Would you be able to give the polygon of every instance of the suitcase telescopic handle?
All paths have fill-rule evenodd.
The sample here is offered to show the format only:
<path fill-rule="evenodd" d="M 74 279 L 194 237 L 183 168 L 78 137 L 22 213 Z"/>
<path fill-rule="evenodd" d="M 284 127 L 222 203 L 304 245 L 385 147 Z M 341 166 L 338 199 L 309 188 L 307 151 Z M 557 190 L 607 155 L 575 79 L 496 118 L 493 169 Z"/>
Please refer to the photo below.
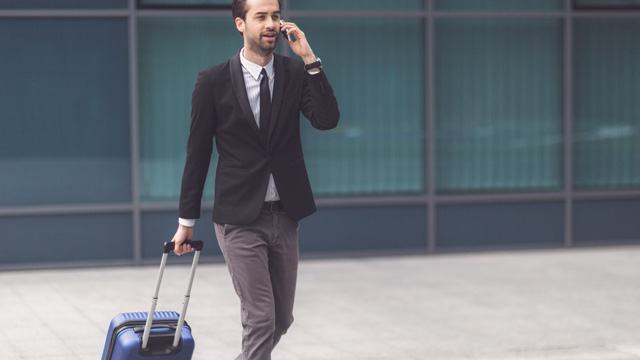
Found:
<path fill-rule="evenodd" d="M 187 245 L 191 245 L 196 251 L 201 251 L 203 247 L 203 241 L 197 240 L 188 240 L 183 243 L 183 244 Z M 174 242 L 165 242 L 163 246 L 163 253 L 167 254 L 174 250 L 175 244 Z"/>
<path fill-rule="evenodd" d="M 175 243 L 173 242 L 165 242 L 163 246 L 163 254 L 154 292 L 151 303 L 151 308 L 147 317 L 143 335 L 141 348 L 145 349 L 147 346 L 158 297 L 159 291 L 168 254 L 174 249 Z M 178 322 L 174 338 L 173 346 L 177 347 L 180 339 L 181 331 L 189 301 L 191 289 L 200 253 L 203 247 L 203 241 L 197 240 L 188 240 L 183 243 L 186 244 L 190 244 L 196 251 L 193 260 L 186 293 L 184 297 L 182 310 Z"/>

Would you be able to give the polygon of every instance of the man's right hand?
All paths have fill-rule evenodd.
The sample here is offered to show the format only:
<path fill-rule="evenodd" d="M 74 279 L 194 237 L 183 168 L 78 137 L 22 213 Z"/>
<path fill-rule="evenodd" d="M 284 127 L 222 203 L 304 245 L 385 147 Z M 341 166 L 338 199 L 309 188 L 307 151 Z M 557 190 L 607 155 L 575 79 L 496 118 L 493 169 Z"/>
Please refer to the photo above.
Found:
<path fill-rule="evenodd" d="M 188 227 L 183 225 L 179 225 L 177 231 L 172 240 L 175 244 L 174 251 L 176 255 L 181 255 L 188 252 L 194 251 L 194 249 L 189 245 L 182 244 L 187 240 L 192 240 L 193 236 L 193 227 Z"/>

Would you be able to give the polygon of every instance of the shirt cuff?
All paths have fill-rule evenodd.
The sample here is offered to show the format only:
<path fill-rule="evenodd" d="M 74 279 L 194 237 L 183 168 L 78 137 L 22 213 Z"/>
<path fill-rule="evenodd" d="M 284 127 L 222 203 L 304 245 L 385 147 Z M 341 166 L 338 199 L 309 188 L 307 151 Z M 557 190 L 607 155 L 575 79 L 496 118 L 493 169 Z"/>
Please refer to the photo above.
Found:
<path fill-rule="evenodd" d="M 188 227 L 194 227 L 195 225 L 196 220 L 194 219 L 187 219 L 179 218 L 179 224 Z"/>
<path fill-rule="evenodd" d="M 322 71 L 313 71 L 311 72 L 307 72 L 311 75 L 315 75 L 320 73 Z"/>

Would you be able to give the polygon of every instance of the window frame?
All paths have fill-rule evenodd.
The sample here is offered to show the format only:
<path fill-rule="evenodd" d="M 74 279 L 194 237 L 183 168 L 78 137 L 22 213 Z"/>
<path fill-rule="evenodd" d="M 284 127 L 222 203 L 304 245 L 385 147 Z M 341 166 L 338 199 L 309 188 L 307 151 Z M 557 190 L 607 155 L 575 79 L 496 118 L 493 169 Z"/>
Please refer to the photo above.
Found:
<path fill-rule="evenodd" d="M 230 0 L 228 0 L 230 4 L 206 4 L 208 3 L 195 4 L 185 3 L 181 4 L 179 0 L 174 0 L 174 2 L 170 4 L 163 4 L 145 3 L 145 0 L 136 0 L 136 8 L 144 10 L 150 9 L 157 10 L 196 10 L 200 9 L 207 10 L 232 10 L 232 4 Z"/>
<path fill-rule="evenodd" d="M 605 4 L 597 5 L 584 5 L 580 4 L 580 0 L 571 0 L 573 10 L 577 10 L 596 11 L 603 10 L 618 11 L 623 10 L 636 9 L 640 10 L 640 3 L 636 4 L 630 4 L 626 5 L 622 4 L 613 4 L 609 5 Z"/>

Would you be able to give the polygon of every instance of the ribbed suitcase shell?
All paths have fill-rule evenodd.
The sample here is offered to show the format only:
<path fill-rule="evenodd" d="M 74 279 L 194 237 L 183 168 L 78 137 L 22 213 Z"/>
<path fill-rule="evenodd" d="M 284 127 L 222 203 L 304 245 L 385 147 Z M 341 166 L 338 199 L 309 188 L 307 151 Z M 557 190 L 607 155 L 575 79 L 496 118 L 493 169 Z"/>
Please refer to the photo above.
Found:
<path fill-rule="evenodd" d="M 140 352 L 141 345 L 142 331 L 149 313 L 141 312 L 123 313 L 116 316 L 111 321 L 108 332 L 103 353 L 102 360 L 126 360 L 141 359 L 152 360 L 156 359 L 161 360 L 177 359 L 184 360 L 191 359 L 195 345 L 189 325 L 185 322 L 181 332 L 181 339 L 178 348 L 171 347 L 179 316 L 178 312 L 168 311 L 155 311 L 149 345 L 149 351 Z"/>

